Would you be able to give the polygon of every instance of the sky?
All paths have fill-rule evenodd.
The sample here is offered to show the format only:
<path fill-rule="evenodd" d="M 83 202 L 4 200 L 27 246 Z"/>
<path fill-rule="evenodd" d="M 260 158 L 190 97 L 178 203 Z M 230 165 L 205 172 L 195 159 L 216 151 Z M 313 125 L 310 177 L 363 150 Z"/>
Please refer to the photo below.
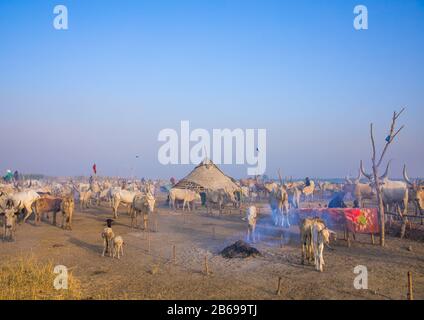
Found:
<path fill-rule="evenodd" d="M 409 176 L 424 176 L 423 120 L 424 114 L 424 0 L 298 0 L 294 1 L 272 0 L 96 0 L 16 1 L 0 0 L 0 174 L 7 169 L 58 176 L 89 175 L 94 161 L 100 175 L 151 177 L 184 177 L 194 165 L 161 165 L 158 160 L 158 150 L 163 143 L 158 141 L 158 133 L 167 127 L 179 130 L 181 121 L 189 120 L 191 129 L 262 128 L 267 130 L 267 174 L 275 177 L 279 168 L 284 176 L 303 177 L 343 177 L 349 174 L 356 175 L 361 158 L 369 169 L 371 154 L 369 127 L 371 121 L 375 125 L 377 144 L 380 150 L 388 131 L 393 111 L 407 107 L 399 122 L 406 126 L 388 152 L 387 159 L 393 159 L 391 176 L 399 177 L 404 163 L 408 165 Z M 369 30 L 355 30 L 353 8 L 359 4 L 368 6 Z M 53 8 L 60 3 L 68 8 L 68 30 L 55 30 Z M 247 175 L 247 165 L 223 165 L 224 172 L 239 178 Z"/>

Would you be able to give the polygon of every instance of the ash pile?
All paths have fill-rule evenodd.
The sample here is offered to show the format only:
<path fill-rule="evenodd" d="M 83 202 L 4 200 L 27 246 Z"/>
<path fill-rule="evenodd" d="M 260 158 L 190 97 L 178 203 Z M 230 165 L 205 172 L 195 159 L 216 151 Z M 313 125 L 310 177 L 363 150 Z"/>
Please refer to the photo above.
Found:
<path fill-rule="evenodd" d="M 261 256 L 261 253 L 255 248 L 246 243 L 246 242 L 240 240 L 235 243 L 229 246 L 222 250 L 220 254 L 225 258 L 231 259 L 234 258 L 245 258 L 252 257 Z"/>

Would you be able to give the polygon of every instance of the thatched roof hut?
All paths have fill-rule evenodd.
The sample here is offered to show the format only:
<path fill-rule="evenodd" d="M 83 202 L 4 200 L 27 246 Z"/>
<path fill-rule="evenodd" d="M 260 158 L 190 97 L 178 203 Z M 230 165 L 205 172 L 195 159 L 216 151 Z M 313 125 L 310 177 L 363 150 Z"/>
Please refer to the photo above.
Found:
<path fill-rule="evenodd" d="M 234 192 L 239 190 L 239 186 L 236 184 L 236 180 L 224 174 L 210 159 L 206 159 L 197 166 L 197 167 L 184 178 L 177 183 L 173 188 L 185 189 L 189 189 L 201 191 L 208 190 L 206 189 L 212 190 L 225 189 L 229 192 Z"/>

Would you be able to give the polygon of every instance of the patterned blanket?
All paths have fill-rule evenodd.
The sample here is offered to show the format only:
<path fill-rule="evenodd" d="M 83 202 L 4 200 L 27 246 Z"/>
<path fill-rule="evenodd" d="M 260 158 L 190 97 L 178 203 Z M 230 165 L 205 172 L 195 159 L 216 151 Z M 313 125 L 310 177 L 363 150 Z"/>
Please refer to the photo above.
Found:
<path fill-rule="evenodd" d="M 307 217 L 319 217 L 323 219 L 328 227 L 334 229 L 347 227 L 350 232 L 368 234 L 375 234 L 379 233 L 378 212 L 377 208 L 370 208 L 358 209 L 350 208 L 338 209 L 321 208 L 317 209 L 295 209 L 293 213 L 297 214 L 299 219 L 303 219 Z"/>

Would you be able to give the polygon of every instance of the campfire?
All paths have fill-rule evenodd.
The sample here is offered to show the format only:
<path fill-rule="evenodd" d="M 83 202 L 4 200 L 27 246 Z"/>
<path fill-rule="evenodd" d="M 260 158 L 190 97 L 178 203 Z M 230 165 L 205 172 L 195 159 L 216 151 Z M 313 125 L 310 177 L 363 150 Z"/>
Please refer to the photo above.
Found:
<path fill-rule="evenodd" d="M 243 241 L 240 240 L 235 243 L 227 247 L 223 250 L 222 250 L 221 254 L 223 257 L 231 259 L 232 258 L 243 258 L 261 256 L 261 253 L 255 248 L 250 246 L 250 245 Z"/>

